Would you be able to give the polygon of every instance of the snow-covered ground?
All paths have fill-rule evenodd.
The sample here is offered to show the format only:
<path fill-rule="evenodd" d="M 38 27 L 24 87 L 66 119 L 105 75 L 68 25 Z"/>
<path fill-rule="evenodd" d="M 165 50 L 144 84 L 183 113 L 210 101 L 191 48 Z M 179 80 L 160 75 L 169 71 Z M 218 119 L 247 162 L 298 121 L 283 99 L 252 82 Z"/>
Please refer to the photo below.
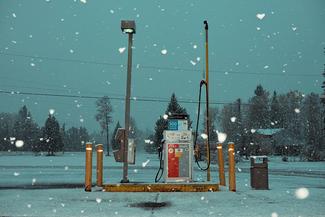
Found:
<path fill-rule="evenodd" d="M 270 190 L 252 190 L 250 186 L 249 161 L 237 163 L 237 192 L 229 192 L 227 187 L 221 187 L 220 192 L 194 193 L 114 193 L 102 192 L 95 188 L 90 193 L 83 190 L 84 174 L 84 153 L 66 153 L 60 156 L 51 157 L 41 156 L 36 157 L 31 154 L 0 153 L 0 216 L 112 216 L 254 216 L 268 216 L 272 217 L 293 216 L 325 216 L 325 162 L 283 162 L 278 158 L 271 158 L 269 164 L 269 180 Z M 129 167 L 129 180 L 136 182 L 153 182 L 159 163 L 157 156 L 153 155 L 137 153 L 136 164 Z M 113 157 L 104 157 L 104 183 L 118 183 L 122 176 L 122 165 L 114 162 Z M 166 206 L 159 208 L 143 208 L 135 206 L 142 202 L 159 202 Z M 196 169 L 193 176 L 196 181 L 204 181 L 206 174 Z M 212 170 L 213 182 L 217 182 L 217 170 L 214 164 Z M 143 162 L 149 162 L 144 167 Z M 95 173 L 92 179 L 95 183 Z"/>

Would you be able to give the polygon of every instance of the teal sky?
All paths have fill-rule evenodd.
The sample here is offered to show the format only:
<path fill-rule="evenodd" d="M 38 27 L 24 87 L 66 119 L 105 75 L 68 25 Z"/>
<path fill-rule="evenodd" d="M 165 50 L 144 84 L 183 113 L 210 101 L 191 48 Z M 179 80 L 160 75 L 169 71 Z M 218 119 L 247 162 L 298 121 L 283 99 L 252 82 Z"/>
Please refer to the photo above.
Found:
<path fill-rule="evenodd" d="M 121 33 L 120 24 L 121 19 L 135 19 L 137 26 L 137 32 L 134 38 L 132 82 L 132 95 L 131 114 L 136 120 L 140 128 L 153 129 L 155 121 L 165 110 L 168 103 L 144 102 L 139 99 L 168 99 L 174 91 L 179 100 L 197 100 L 199 85 L 205 64 L 204 49 L 204 31 L 203 20 L 207 19 L 209 23 L 210 97 L 211 102 L 231 102 L 239 98 L 246 100 L 251 97 L 257 84 L 262 84 L 267 90 L 282 93 L 292 90 L 298 90 L 304 93 L 316 92 L 321 93 L 322 72 L 325 61 L 324 49 L 325 45 L 325 0 L 272 0 L 268 1 L 256 0 L 210 0 L 206 1 L 190 0 L 151 0 L 125 1 L 87 0 L 85 4 L 79 0 L 0 0 L 0 91 L 10 91 L 72 95 L 101 96 L 106 95 L 123 99 L 125 95 L 127 51 L 121 52 L 127 45 L 127 36 Z M 87 127 L 90 131 L 99 129 L 94 117 L 96 108 L 93 99 L 70 98 L 0 93 L 0 112 L 16 112 L 22 105 L 26 104 L 39 124 L 43 124 L 50 109 L 55 109 L 57 118 L 68 127 L 81 125 Z M 124 100 L 112 100 L 114 121 L 124 122 Z M 194 117 L 197 104 L 182 104 Z M 262 20 L 258 18 L 257 14 L 265 14 Z M 162 50 L 166 50 L 167 54 L 162 54 Z"/>

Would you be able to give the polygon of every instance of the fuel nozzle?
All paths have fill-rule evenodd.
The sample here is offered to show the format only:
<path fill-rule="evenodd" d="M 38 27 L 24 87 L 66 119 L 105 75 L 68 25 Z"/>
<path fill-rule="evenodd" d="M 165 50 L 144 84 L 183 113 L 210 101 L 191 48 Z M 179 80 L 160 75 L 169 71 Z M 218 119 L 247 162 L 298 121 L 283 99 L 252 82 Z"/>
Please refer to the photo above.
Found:
<path fill-rule="evenodd" d="M 207 31 L 208 29 L 208 24 L 207 20 L 204 20 L 205 28 Z"/>

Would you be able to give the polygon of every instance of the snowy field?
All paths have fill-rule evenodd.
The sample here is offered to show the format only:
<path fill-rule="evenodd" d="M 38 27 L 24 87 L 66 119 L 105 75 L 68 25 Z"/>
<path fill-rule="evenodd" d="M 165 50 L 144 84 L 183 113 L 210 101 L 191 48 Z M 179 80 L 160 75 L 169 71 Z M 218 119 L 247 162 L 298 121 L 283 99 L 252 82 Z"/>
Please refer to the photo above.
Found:
<path fill-rule="evenodd" d="M 190 193 L 115 193 L 102 192 L 94 187 L 92 192 L 84 192 L 83 186 L 84 178 L 84 153 L 68 153 L 53 157 L 39 156 L 35 157 L 31 154 L 11 153 L 0 153 L 0 216 L 31 216 L 35 217 L 44 216 L 173 216 L 257 216 L 282 217 L 286 216 L 317 217 L 325 216 L 325 162 L 283 162 L 278 158 L 271 158 L 269 164 L 269 182 L 270 190 L 252 190 L 250 186 L 249 161 L 241 162 L 236 165 L 237 192 L 229 192 L 227 187 L 221 187 L 220 192 Z M 153 155 L 137 153 L 136 164 L 129 167 L 129 180 L 135 182 L 153 182 L 159 163 L 157 156 Z M 118 183 L 122 177 L 122 165 L 114 162 L 113 157 L 104 157 L 104 183 Z M 166 206 L 151 208 L 138 207 L 137 204 L 143 202 L 157 202 Z M 194 168 L 194 181 L 204 181 L 206 174 Z M 217 182 L 217 168 L 213 164 L 212 169 L 213 182 Z M 95 184 L 95 176 L 93 172 L 93 181 Z"/>

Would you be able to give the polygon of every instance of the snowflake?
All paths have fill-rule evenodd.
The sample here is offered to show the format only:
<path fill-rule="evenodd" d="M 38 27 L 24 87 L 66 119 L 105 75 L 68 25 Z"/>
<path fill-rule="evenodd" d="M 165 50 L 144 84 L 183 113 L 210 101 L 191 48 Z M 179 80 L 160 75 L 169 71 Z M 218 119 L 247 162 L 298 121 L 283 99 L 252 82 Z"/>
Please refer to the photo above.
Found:
<path fill-rule="evenodd" d="M 264 19 L 265 15 L 265 13 L 259 13 L 255 15 L 257 16 L 256 17 L 260 20 Z"/>
<path fill-rule="evenodd" d="M 167 50 L 166 49 L 162 49 L 164 50 L 161 50 L 161 54 L 166 55 L 167 54 Z"/>

